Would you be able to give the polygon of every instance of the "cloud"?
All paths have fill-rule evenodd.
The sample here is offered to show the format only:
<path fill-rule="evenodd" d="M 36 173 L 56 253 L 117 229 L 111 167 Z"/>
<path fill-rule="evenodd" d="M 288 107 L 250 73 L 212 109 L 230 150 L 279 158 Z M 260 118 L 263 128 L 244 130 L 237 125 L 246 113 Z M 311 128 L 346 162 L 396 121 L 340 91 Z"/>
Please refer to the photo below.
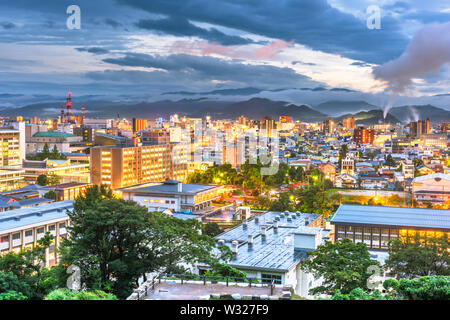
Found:
<path fill-rule="evenodd" d="M 79 48 L 76 48 L 77 51 L 82 52 L 86 52 L 98 55 L 103 54 L 109 53 L 109 50 L 99 47 L 83 47 Z"/>
<path fill-rule="evenodd" d="M 0 22 L 0 26 L 4 29 L 7 30 L 15 28 L 17 26 L 13 23 L 11 22 L 7 22 L 8 21 L 4 22 Z"/>
<path fill-rule="evenodd" d="M 201 28 L 193 24 L 185 18 L 178 16 L 171 16 L 170 18 L 154 20 L 146 19 L 141 20 L 135 25 L 140 28 L 147 30 L 153 30 L 172 35 L 181 36 L 198 37 L 213 42 L 228 46 L 229 45 L 240 45 L 252 43 L 254 42 L 252 40 L 244 38 L 238 36 L 228 35 L 214 28 L 208 29 Z"/>
<path fill-rule="evenodd" d="M 112 28 L 117 28 L 122 26 L 122 24 L 113 19 L 109 18 L 106 18 L 104 21 L 105 24 L 114 27 Z"/>
<path fill-rule="evenodd" d="M 366 25 L 366 21 L 332 7 L 326 0 L 301 0 L 273 1 L 269 0 L 247 1 L 223 0 L 216 2 L 212 6 L 210 0 L 194 0 L 182 2 L 175 0 L 116 0 L 120 3 L 135 8 L 141 9 L 153 14 L 159 14 L 169 16 L 181 16 L 190 21 L 204 22 L 270 38 L 283 40 L 287 42 L 293 40 L 297 43 L 308 46 L 313 49 L 329 53 L 336 53 L 346 57 L 373 63 L 382 63 L 399 55 L 407 44 L 407 39 L 402 33 L 400 23 L 390 15 L 382 18 L 382 30 L 369 30 Z"/>
<path fill-rule="evenodd" d="M 210 55 L 217 54 L 229 57 L 235 59 L 250 59 L 254 60 L 273 59 L 279 52 L 288 47 L 292 46 L 293 42 L 286 42 L 282 40 L 274 40 L 265 45 L 241 46 L 225 46 L 218 44 L 205 41 L 198 41 L 194 42 L 186 41 L 177 41 L 173 44 L 171 52 L 186 53 L 197 52 L 202 55 Z"/>
<path fill-rule="evenodd" d="M 373 74 L 376 79 L 385 81 L 392 92 L 399 93 L 404 92 L 407 87 L 411 84 L 413 78 L 425 76 L 427 74 L 434 71 L 439 71 L 439 68 L 445 64 L 450 62 L 450 22 L 441 24 L 435 23 L 427 25 L 416 33 L 404 52 L 399 58 L 395 59 L 373 69 Z"/>
<path fill-rule="evenodd" d="M 103 59 L 104 62 L 125 67 L 134 67 L 159 69 L 141 73 L 134 71 L 133 76 L 146 77 L 153 79 L 160 76 L 159 81 L 168 87 L 172 82 L 182 85 L 187 89 L 192 85 L 198 85 L 204 88 L 215 88 L 217 81 L 226 81 L 231 86 L 237 87 L 248 86 L 256 86 L 262 88 L 268 88 L 288 86 L 316 86 L 320 83 L 311 80 L 309 77 L 296 73 L 292 68 L 281 68 L 269 65 L 255 65 L 242 63 L 206 56 L 202 57 L 183 54 L 176 54 L 167 56 L 151 55 L 135 53 L 128 53 L 124 57 Z M 117 73 L 109 72 L 103 76 L 113 76 Z M 97 72 L 95 76 L 100 76 Z"/>

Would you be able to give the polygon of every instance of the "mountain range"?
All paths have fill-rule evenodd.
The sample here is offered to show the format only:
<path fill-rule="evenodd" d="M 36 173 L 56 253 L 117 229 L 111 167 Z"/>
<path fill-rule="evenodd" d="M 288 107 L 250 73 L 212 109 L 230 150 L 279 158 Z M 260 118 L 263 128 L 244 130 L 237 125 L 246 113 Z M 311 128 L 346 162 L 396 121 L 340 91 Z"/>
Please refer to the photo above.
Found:
<path fill-rule="evenodd" d="M 331 118 L 340 121 L 344 118 L 354 116 L 356 124 L 369 125 L 386 121 L 391 123 L 415 121 L 429 117 L 432 122 L 450 122 L 450 111 L 445 110 L 431 105 L 403 106 L 391 108 L 384 120 L 382 108 L 364 101 L 354 101 L 332 100 L 313 106 L 302 104 L 295 104 L 284 101 L 277 101 L 265 98 L 252 98 L 247 100 L 235 101 L 216 100 L 202 97 L 194 99 L 164 100 L 153 102 L 146 101 L 129 103 L 97 99 L 93 96 L 93 100 L 77 101 L 73 109 L 74 114 L 80 113 L 81 103 L 86 105 L 87 117 L 115 117 L 119 114 L 123 117 L 151 118 L 162 117 L 166 118 L 171 114 L 177 113 L 181 116 L 198 117 L 209 115 L 216 119 L 232 119 L 242 115 L 252 119 L 260 119 L 266 116 L 276 119 L 283 115 L 291 116 L 292 119 L 308 122 L 316 122 Z M 0 112 L 0 116 L 21 115 L 25 117 L 37 116 L 42 117 L 58 117 L 62 103 L 53 101 L 26 105 L 18 108 L 3 108 Z"/>

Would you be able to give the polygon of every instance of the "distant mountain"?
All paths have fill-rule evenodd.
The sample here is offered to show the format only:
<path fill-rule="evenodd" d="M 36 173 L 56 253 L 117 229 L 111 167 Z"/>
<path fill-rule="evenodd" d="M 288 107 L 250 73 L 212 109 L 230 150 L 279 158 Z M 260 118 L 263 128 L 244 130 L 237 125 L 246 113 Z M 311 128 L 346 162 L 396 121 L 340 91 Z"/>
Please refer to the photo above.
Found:
<path fill-rule="evenodd" d="M 232 104 L 225 109 L 223 109 L 223 115 L 230 115 L 234 117 L 237 117 L 241 115 L 254 119 L 259 119 L 268 116 L 276 119 L 280 116 L 284 115 L 289 116 L 295 120 L 299 120 L 309 122 L 323 121 L 328 116 L 305 105 L 297 105 L 291 104 L 281 101 L 274 101 L 262 98 L 252 98 L 252 99 L 235 103 Z"/>
<path fill-rule="evenodd" d="M 355 124 L 360 125 L 364 125 L 366 126 L 381 123 L 392 123 L 392 124 L 400 122 L 397 118 L 390 113 L 387 114 L 386 119 L 384 119 L 383 114 L 383 110 L 371 110 L 369 111 L 365 111 L 354 114 L 348 114 L 335 118 L 335 121 L 340 122 L 343 118 L 354 117 L 355 119 Z"/>
<path fill-rule="evenodd" d="M 142 102 L 134 104 L 113 103 L 106 101 L 89 101 L 85 103 L 86 107 L 87 117 L 116 117 L 117 113 L 124 117 L 137 117 L 146 118 L 165 117 L 175 113 L 192 117 L 200 117 L 208 115 L 221 119 L 230 119 L 243 115 L 253 119 L 257 119 L 267 116 L 277 119 L 282 115 L 291 116 L 293 119 L 311 122 L 325 120 L 328 116 L 313 109 L 308 106 L 304 105 L 299 106 L 282 101 L 273 101 L 268 99 L 258 98 L 253 98 L 249 100 L 239 102 L 221 101 L 211 100 L 204 98 L 198 99 L 184 99 L 176 101 L 166 100 L 155 102 Z M 9 108 L 0 110 L 0 116 L 8 116 L 20 114 L 25 117 L 37 116 L 42 117 L 57 117 L 62 104 L 54 102 L 34 104 L 19 108 Z M 74 115 L 83 103 L 83 102 L 79 102 L 74 107 Z"/>
<path fill-rule="evenodd" d="M 418 105 L 416 106 L 406 106 L 396 107 L 392 108 L 389 112 L 401 121 L 404 122 L 408 122 L 420 120 L 423 120 L 429 117 L 431 122 L 434 123 L 450 122 L 450 111 L 445 110 L 431 105 Z"/>
<path fill-rule="evenodd" d="M 364 101 L 330 101 L 319 104 L 313 108 L 322 113 L 328 114 L 333 117 L 337 117 L 349 113 L 354 113 L 362 111 L 368 111 L 376 109 L 380 109 L 379 107 L 368 103 Z"/>

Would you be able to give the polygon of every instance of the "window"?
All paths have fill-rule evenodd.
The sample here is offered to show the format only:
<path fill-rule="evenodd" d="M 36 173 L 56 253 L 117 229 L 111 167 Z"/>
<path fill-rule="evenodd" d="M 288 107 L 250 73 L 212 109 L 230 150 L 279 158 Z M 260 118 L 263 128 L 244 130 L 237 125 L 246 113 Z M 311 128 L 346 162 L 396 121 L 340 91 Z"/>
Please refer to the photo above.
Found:
<path fill-rule="evenodd" d="M 281 275 L 267 274 L 261 274 L 261 282 L 265 284 L 272 284 L 272 282 L 275 284 L 282 284 L 282 279 Z"/>
<path fill-rule="evenodd" d="M 372 228 L 372 247 L 375 248 L 379 248 L 380 246 L 380 229 L 378 228 Z"/>
<path fill-rule="evenodd" d="M 3 236 L 1 237 L 0 238 L 0 243 L 9 242 L 9 236 Z"/>
<path fill-rule="evenodd" d="M 37 234 L 38 234 L 44 233 L 44 227 L 40 228 L 37 229 Z"/>
<path fill-rule="evenodd" d="M 48 230 L 51 231 L 55 231 L 56 230 L 56 226 L 54 225 L 52 225 L 48 227 Z"/>
<path fill-rule="evenodd" d="M 12 239 L 15 240 L 19 240 L 21 238 L 20 233 L 17 233 L 13 234 L 13 235 Z"/>
<path fill-rule="evenodd" d="M 28 230 L 26 231 L 25 232 L 25 237 L 31 237 L 33 235 L 33 231 L 32 230 Z"/>
<path fill-rule="evenodd" d="M 62 229 L 66 227 L 66 223 L 64 222 L 59 224 L 59 229 Z"/>

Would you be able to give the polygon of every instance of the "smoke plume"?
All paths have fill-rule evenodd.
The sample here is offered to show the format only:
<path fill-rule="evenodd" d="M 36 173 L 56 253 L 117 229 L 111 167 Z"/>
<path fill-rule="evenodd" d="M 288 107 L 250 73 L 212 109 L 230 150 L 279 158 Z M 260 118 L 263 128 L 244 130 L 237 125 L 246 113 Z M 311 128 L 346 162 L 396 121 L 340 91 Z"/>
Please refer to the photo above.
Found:
<path fill-rule="evenodd" d="M 434 23 L 427 25 L 417 32 L 401 56 L 382 65 L 374 68 L 372 72 L 375 79 L 386 82 L 388 86 L 388 90 L 393 94 L 398 94 L 404 92 L 407 87 L 411 84 L 413 78 L 424 76 L 429 73 L 439 71 L 440 67 L 449 62 L 450 62 L 450 22 L 444 23 Z M 385 108 L 385 116 L 393 104 L 389 103 Z"/>

